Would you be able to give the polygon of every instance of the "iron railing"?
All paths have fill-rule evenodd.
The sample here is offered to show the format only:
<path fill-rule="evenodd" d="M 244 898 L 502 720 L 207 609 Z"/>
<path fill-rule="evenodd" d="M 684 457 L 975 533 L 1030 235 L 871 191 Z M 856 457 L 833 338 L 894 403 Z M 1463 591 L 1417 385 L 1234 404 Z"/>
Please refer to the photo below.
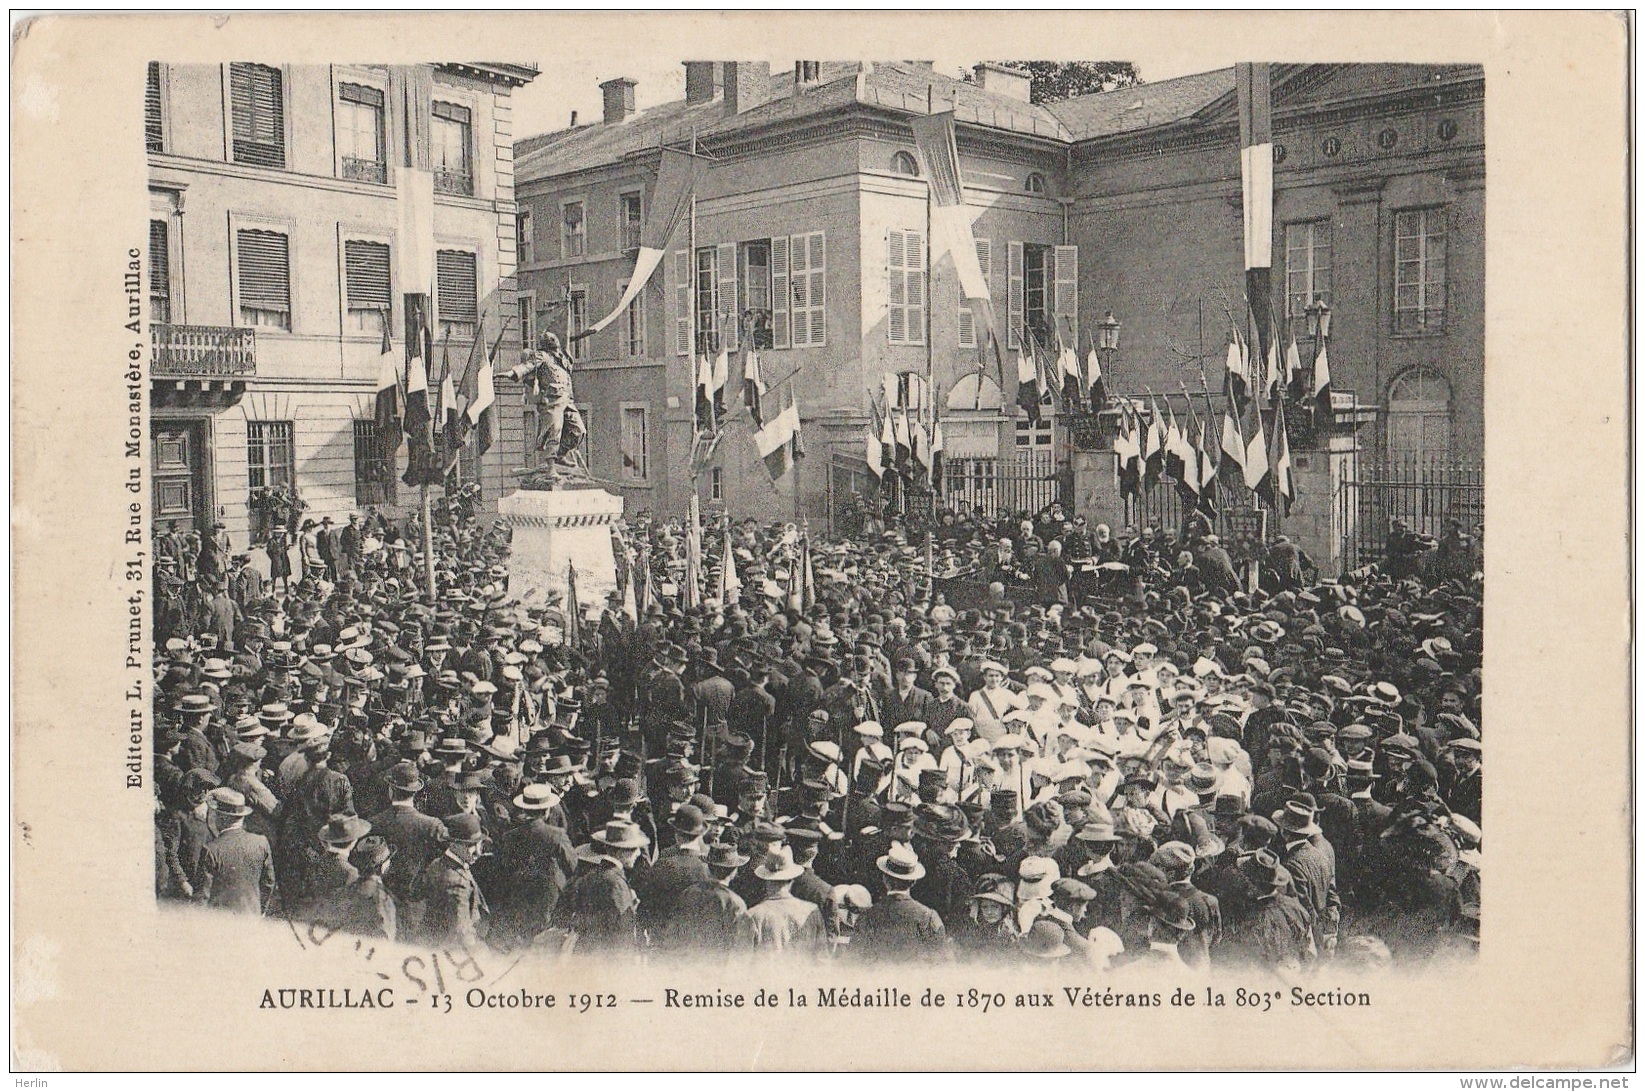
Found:
<path fill-rule="evenodd" d="M 387 182 L 387 164 L 379 160 L 349 156 L 343 156 L 341 162 L 343 178 L 372 183 L 382 184 Z"/>
<path fill-rule="evenodd" d="M 989 520 L 1014 512 L 1036 513 L 1056 501 L 1068 504 L 1072 498 L 1063 496 L 1062 479 L 1057 466 L 1050 458 L 1021 458 L 1010 460 L 991 458 L 955 458 L 946 461 L 944 472 L 944 500 L 949 509 L 977 514 Z"/>
<path fill-rule="evenodd" d="M 474 184 L 471 172 L 462 168 L 439 168 L 434 171 L 434 190 L 438 193 L 461 196 L 473 196 Z"/>
<path fill-rule="evenodd" d="M 1343 567 L 1349 571 L 1386 559 L 1389 533 L 1396 519 L 1404 522 L 1412 534 L 1442 538 L 1449 520 L 1457 520 L 1468 535 L 1484 522 L 1483 466 L 1418 456 L 1396 456 L 1376 462 L 1361 461 L 1339 486 L 1336 513 L 1342 540 Z"/>
<path fill-rule="evenodd" d="M 256 372 L 256 330 L 249 327 L 225 327 L 159 323 L 150 325 L 153 356 L 152 375 L 163 377 L 193 377 L 226 378 L 254 376 Z"/>

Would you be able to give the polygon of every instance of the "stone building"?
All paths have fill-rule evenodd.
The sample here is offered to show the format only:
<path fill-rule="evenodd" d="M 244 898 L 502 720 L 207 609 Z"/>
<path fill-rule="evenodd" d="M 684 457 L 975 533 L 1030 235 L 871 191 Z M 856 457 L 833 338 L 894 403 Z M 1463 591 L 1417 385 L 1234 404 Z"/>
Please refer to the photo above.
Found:
<path fill-rule="evenodd" d="M 415 490 L 399 484 L 406 451 L 391 465 L 379 457 L 372 412 L 386 315 L 395 352 L 403 353 L 403 290 L 392 274 L 398 215 L 393 164 L 402 161 L 401 132 L 387 65 L 149 64 L 144 125 L 151 201 L 148 277 L 152 345 L 152 461 L 155 524 L 192 526 L 220 519 L 239 549 L 260 523 L 253 497 L 266 487 L 295 487 L 314 518 L 373 504 L 396 510 L 415 504 Z M 537 75 L 529 65 L 435 64 L 430 139 L 435 172 L 436 338 L 460 369 L 483 314 L 512 308 L 516 258 L 511 92 Z M 462 471 L 470 481 L 478 474 L 493 497 L 522 455 L 520 390 L 499 390 L 499 438 L 480 468 L 469 453 Z"/>

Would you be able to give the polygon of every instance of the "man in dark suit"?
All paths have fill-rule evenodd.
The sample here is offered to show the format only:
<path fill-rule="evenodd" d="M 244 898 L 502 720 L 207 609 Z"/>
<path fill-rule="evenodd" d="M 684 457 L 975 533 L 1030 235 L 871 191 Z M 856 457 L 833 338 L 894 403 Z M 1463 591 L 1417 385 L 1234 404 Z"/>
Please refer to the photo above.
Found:
<path fill-rule="evenodd" d="M 528 941 L 546 928 L 556 905 L 575 869 L 575 852 L 565 830 L 548 822 L 547 813 L 558 801 L 558 796 L 546 785 L 524 785 L 511 802 L 522 818 L 513 826 L 498 836 L 494 850 L 503 894 L 493 910 L 492 934 Z"/>
<path fill-rule="evenodd" d="M 451 816 L 445 823 L 447 838 L 446 851 L 427 865 L 414 887 L 413 897 L 425 904 L 422 934 L 427 943 L 438 945 L 463 945 L 473 949 L 478 945 L 478 927 L 487 907 L 470 870 L 484 837 L 477 816 L 464 813 Z"/>
<path fill-rule="evenodd" d="M 413 936 L 420 922 L 422 907 L 414 895 L 415 884 L 429 862 L 442 852 L 445 840 L 445 826 L 437 819 L 418 810 L 415 801 L 424 784 L 414 762 L 402 759 L 385 775 L 391 802 L 389 808 L 370 816 L 372 831 L 386 842 L 393 854 L 383 877 L 384 885 L 395 900 L 402 935 Z"/>
<path fill-rule="evenodd" d="M 261 915 L 274 898 L 276 887 L 271 848 L 265 836 L 245 831 L 243 823 L 252 810 L 241 793 L 231 789 L 219 788 L 211 791 L 207 821 L 210 828 L 217 831 L 216 837 L 206 844 L 200 858 L 200 882 L 195 896 L 214 908 L 242 914 Z"/>
<path fill-rule="evenodd" d="M 730 888 L 738 872 L 750 859 L 731 844 L 717 843 L 709 851 L 705 863 L 709 878 L 697 882 L 680 893 L 671 918 L 663 927 L 665 948 L 690 952 L 694 957 L 727 956 L 737 949 L 751 946 L 752 939 L 746 902 Z"/>
<path fill-rule="evenodd" d="M 325 567 L 325 579 L 334 584 L 338 577 L 338 551 L 337 532 L 334 527 L 334 521 L 329 515 L 321 519 L 321 525 L 317 532 L 317 547 L 320 559 Z"/>
<path fill-rule="evenodd" d="M 636 897 L 627 880 L 627 873 L 646 845 L 646 838 L 635 823 L 622 820 L 614 820 L 594 833 L 591 846 L 593 857 L 585 863 L 565 891 L 557 907 L 556 918 L 576 935 L 577 951 L 618 955 L 635 952 L 637 942 Z"/>
<path fill-rule="evenodd" d="M 1189 967 L 1202 970 L 1209 966 L 1209 950 L 1220 942 L 1222 926 L 1218 899 L 1195 886 L 1192 878 L 1196 860 L 1194 848 L 1185 842 L 1169 841 L 1160 846 L 1150 858 L 1149 862 L 1159 868 L 1169 879 L 1168 891 L 1181 898 L 1195 928 L 1179 941 L 1178 954 Z"/>
<path fill-rule="evenodd" d="M 1298 794 L 1288 801 L 1278 820 L 1283 847 L 1279 859 L 1291 876 L 1299 899 L 1312 916 L 1316 947 L 1322 954 L 1335 950 L 1341 906 L 1332 859 L 1314 840 L 1322 835 L 1317 823 L 1315 801 L 1307 794 Z"/>
<path fill-rule="evenodd" d="M 925 874 L 925 869 L 908 845 L 897 843 L 875 863 L 881 873 L 887 894 L 861 915 L 848 953 L 866 962 L 885 961 L 942 962 L 951 956 L 943 921 L 936 911 L 914 900 L 909 891 Z"/>
<path fill-rule="evenodd" d="M 930 692 L 916 685 L 918 666 L 912 657 L 904 656 L 893 662 L 894 685 L 886 689 L 880 701 L 881 723 L 894 730 L 897 725 L 909 722 L 929 723 L 932 704 L 936 701 Z"/>
<path fill-rule="evenodd" d="M 661 853 L 656 862 L 633 877 L 633 883 L 638 900 L 637 923 L 640 929 L 650 934 L 654 944 L 666 947 L 669 937 L 665 926 L 674 916 L 679 897 L 687 888 L 711 878 L 705 860 L 708 851 L 703 840 L 709 826 L 706 817 L 699 807 L 687 803 L 679 806 L 667 822 L 674 832 L 675 844 Z M 677 937 L 679 941 L 690 942 L 690 937 Z"/>

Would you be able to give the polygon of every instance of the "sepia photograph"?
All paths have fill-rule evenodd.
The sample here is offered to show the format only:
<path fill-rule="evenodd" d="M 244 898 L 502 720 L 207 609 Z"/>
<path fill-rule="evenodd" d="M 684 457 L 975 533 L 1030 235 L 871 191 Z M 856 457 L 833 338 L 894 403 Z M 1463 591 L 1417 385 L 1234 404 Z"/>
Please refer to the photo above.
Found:
<path fill-rule="evenodd" d="M 106 428 L 116 526 L 90 552 L 84 596 L 115 596 L 101 762 L 123 814 L 112 897 L 140 935 L 200 967 L 249 960 L 221 1000 L 225 1017 L 262 1031 L 275 1018 L 442 1028 L 467 1043 L 460 1056 L 306 1056 L 301 1068 L 666 1068 L 1181 1067 L 1145 1039 L 1187 1009 L 1233 1046 L 1194 1057 L 1242 1066 L 1460 1064 L 1448 1055 L 1363 1049 L 1349 1030 L 1319 1063 L 1277 1049 L 1289 1029 L 1407 1020 L 1438 996 L 1487 1020 L 1484 981 L 1511 970 L 1526 934 L 1524 815 L 1492 846 L 1504 887 L 1483 883 L 1483 816 L 1547 797 L 1559 773 L 1526 774 L 1527 707 L 1499 697 L 1534 672 L 1563 689 L 1552 651 L 1495 582 L 1529 578 L 1486 541 L 1487 450 L 1494 519 L 1519 538 L 1531 510 L 1501 489 L 1561 491 L 1522 470 L 1524 426 L 1497 405 L 1523 349 L 1487 316 L 1541 306 L 1504 293 L 1498 197 L 1501 68 L 1463 35 L 1339 62 L 1296 60 L 1249 34 L 1182 52 L 1106 38 L 944 33 L 917 61 L 918 35 L 808 40 L 801 34 L 701 34 L 604 49 L 662 14 L 587 18 L 589 51 L 563 61 L 547 34 L 415 39 L 420 61 L 361 22 L 320 50 L 293 37 L 145 38 L 129 75 L 98 89 L 136 170 L 110 223 L 130 317 L 100 323 L 126 394 Z M 675 1029 L 838 1018 L 873 1028 L 853 1056 L 645 1044 L 647 1022 Z M 486 1059 L 474 1023 L 486 1015 L 606 1031 L 635 1053 Z M 1073 1043 L 1038 1058 L 960 1040 L 1024 1020 L 1052 1008 L 1021 1048 L 1100 1019 L 1142 1038 L 1112 1055 Z M 1591 661 L 1594 747 L 1627 747 L 1626 657 Z M 61 1000 L 63 940 L 18 932 L 25 1001 Z M 1628 771 L 1607 757 L 1593 852 L 1626 836 Z M 1611 461 L 1627 444 L 1626 399 L 1585 440 Z M 25 112 L 67 102 L 54 78 L 13 77 Z M 289 1065 L 259 1047 L 225 1045 L 203 1068 Z M 1628 861 L 1593 864 L 1621 880 L 1591 910 L 1628 914 Z M 13 777 L 56 778 L 29 747 L 21 718 Z M 892 1041 L 940 1018 L 956 1027 L 904 1057 Z M 1482 768 L 1487 705 L 1495 729 L 1491 780 Z M 1594 493 L 1610 528 L 1628 498 Z"/>

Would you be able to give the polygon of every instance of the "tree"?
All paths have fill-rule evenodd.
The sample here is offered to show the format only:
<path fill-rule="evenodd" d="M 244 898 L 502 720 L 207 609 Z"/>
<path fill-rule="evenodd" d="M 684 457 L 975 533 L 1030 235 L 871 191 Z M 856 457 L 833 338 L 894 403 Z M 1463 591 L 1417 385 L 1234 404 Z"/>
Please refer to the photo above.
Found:
<path fill-rule="evenodd" d="M 1041 104 L 1057 102 L 1083 95 L 1135 85 L 1140 81 L 1134 64 L 1127 62 L 998 61 L 994 62 L 1025 72 L 1031 76 L 1030 92 L 1032 104 Z"/>

